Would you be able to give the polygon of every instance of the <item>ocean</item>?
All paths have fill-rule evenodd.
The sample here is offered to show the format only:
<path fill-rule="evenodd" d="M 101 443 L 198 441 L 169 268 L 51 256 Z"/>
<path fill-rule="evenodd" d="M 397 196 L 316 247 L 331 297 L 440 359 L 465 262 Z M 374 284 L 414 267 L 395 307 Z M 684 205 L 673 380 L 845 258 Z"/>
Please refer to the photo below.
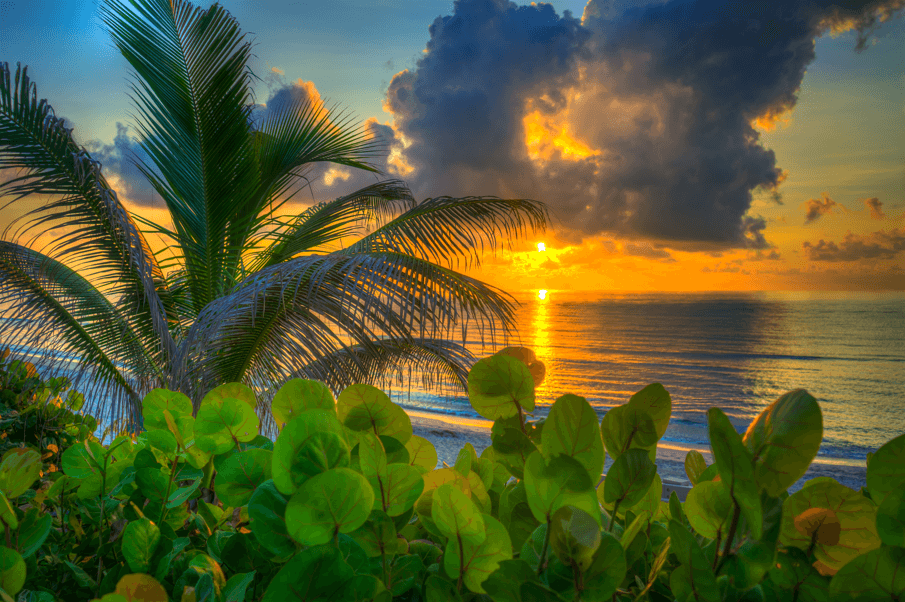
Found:
<path fill-rule="evenodd" d="M 585 397 L 601 419 L 608 409 L 626 402 L 632 394 L 653 382 L 660 382 L 672 396 L 671 422 L 659 445 L 658 469 L 662 477 L 688 483 L 681 463 L 687 450 L 698 449 L 710 464 L 706 411 L 715 405 L 725 412 L 738 432 L 743 434 L 760 411 L 787 391 L 803 388 L 817 399 L 823 413 L 824 437 L 816 460 L 806 475 L 788 490 L 794 492 L 813 476 L 833 476 L 854 490 L 865 484 L 865 456 L 905 431 L 905 293 L 769 292 L 694 293 L 577 293 L 550 290 L 542 300 L 532 291 L 514 295 L 522 304 L 516 312 L 520 343 L 532 349 L 547 367 L 545 382 L 538 388 L 535 412 L 528 419 L 545 417 L 555 399 L 567 392 Z M 466 395 L 442 396 L 415 389 L 404 391 L 391 390 L 391 398 L 403 408 L 461 419 L 483 419 L 471 408 Z M 480 351 L 480 343 L 470 332 L 467 347 L 480 358 L 495 350 Z"/>

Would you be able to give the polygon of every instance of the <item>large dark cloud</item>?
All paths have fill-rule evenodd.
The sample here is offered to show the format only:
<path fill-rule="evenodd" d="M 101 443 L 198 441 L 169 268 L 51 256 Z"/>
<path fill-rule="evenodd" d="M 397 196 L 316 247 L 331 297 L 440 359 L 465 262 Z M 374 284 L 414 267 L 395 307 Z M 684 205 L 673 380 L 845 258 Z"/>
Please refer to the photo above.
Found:
<path fill-rule="evenodd" d="M 762 147 L 751 121 L 769 122 L 794 107 L 806 67 L 814 58 L 814 39 L 829 31 L 859 30 L 859 50 L 881 16 L 898 16 L 905 0 L 831 2 L 814 0 L 761 1 L 681 0 L 625 10 L 625 4 L 590 0 L 581 22 L 566 11 L 559 17 L 550 5 L 519 6 L 505 0 L 456 0 L 452 15 L 437 18 L 429 29 L 430 40 L 415 69 L 397 74 L 388 87 L 386 105 L 394 113 L 396 136 L 407 144 L 403 157 L 414 170 L 406 177 L 418 197 L 479 194 L 545 200 L 573 240 L 604 233 L 629 238 L 647 238 L 687 248 L 770 247 L 764 236 L 765 220 L 748 214 L 754 190 L 775 191 L 784 177 L 772 151 Z"/>
<path fill-rule="evenodd" d="M 806 256 L 813 261 L 835 262 L 846 261 L 856 261 L 862 259 L 892 259 L 905 250 L 905 229 L 893 229 L 888 231 L 882 230 L 865 235 L 856 235 L 848 232 L 840 243 L 828 242 L 822 239 L 818 243 L 803 242 L 803 248 Z"/>

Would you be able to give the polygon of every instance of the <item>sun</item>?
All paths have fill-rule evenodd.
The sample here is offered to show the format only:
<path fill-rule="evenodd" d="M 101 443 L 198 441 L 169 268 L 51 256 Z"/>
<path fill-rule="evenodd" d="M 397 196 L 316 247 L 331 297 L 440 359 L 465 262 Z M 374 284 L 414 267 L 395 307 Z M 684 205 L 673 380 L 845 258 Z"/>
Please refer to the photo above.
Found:
<path fill-rule="evenodd" d="M 539 252 L 542 252 L 546 250 L 545 244 L 544 242 L 541 242 L 537 243 L 537 248 Z"/>
<path fill-rule="evenodd" d="M 546 296 L 547 292 L 547 290 L 546 289 L 542 289 L 538 291 L 538 298 L 542 300 L 544 300 Z"/>

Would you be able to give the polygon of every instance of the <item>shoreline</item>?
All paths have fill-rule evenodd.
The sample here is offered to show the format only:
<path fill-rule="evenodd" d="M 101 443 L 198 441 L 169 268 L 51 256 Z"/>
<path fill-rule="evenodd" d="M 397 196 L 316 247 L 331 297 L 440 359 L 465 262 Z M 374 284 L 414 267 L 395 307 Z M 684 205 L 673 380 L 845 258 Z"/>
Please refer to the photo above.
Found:
<path fill-rule="evenodd" d="M 459 452 L 466 443 L 471 443 L 479 456 L 491 444 L 490 429 L 493 423 L 489 420 L 460 417 L 406 409 L 412 423 L 413 433 L 430 441 L 435 447 L 438 457 L 437 469 L 443 468 L 443 462 L 453 465 Z M 714 462 L 710 450 L 694 446 L 682 447 L 670 444 L 660 444 L 657 448 L 657 471 L 663 482 L 663 500 L 674 490 L 682 502 L 691 486 L 684 469 L 684 460 L 688 451 L 695 449 L 701 452 L 708 464 Z M 866 484 L 866 466 L 854 460 L 823 458 L 817 457 L 811 464 L 803 477 L 787 489 L 790 494 L 800 490 L 806 481 L 818 477 L 832 477 L 842 484 L 857 491 Z M 604 474 L 613 463 L 613 459 L 607 454 L 604 467 Z"/>

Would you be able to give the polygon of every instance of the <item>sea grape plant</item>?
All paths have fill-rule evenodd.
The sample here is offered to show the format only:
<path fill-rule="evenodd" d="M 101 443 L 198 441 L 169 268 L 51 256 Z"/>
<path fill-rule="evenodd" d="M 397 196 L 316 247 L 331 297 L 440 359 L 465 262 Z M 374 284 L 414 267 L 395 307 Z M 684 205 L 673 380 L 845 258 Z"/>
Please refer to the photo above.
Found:
<path fill-rule="evenodd" d="M 530 601 L 704 602 L 905 600 L 905 434 L 890 441 L 870 456 L 866 486 L 857 492 L 828 477 L 812 479 L 793 495 L 785 490 L 803 476 L 822 440 L 823 418 L 817 399 L 801 389 L 789 392 L 767 406 L 741 435 L 718 407 L 707 411 L 713 465 L 695 450 L 687 454 L 684 468 L 693 486 L 682 504 L 674 494 L 662 501 L 662 480 L 656 472 L 656 447 L 670 421 L 672 399 L 662 384 L 649 385 L 599 419 L 586 398 L 567 393 L 554 400 L 545 419 L 526 420 L 536 409 L 535 389 L 545 372 L 529 349 L 509 348 L 476 363 L 467 379 L 471 404 L 480 415 L 492 420 L 491 445 L 479 455 L 470 443 L 462 447 L 453 465 L 437 468 L 437 451 L 427 439 L 414 434 L 409 416 L 381 390 L 363 383 L 346 387 L 336 397 L 323 383 L 297 378 L 286 383 L 273 399 L 278 435 L 273 442 L 259 434 L 254 390 L 231 382 L 207 392 L 194 414 L 189 397 L 159 388 L 146 395 L 141 406 L 146 431 L 135 437 L 118 437 L 105 445 L 84 431 L 56 457 L 42 449 L 51 439 L 11 446 L 0 459 L 0 518 L 7 538 L 0 548 L 0 596 L 3 600 L 198 601 Z M 26 365 L 6 363 L 6 372 L 30 379 Z M 61 470 L 49 471 L 48 460 L 59 462 Z M 614 461 L 603 476 L 607 453 Z"/>

